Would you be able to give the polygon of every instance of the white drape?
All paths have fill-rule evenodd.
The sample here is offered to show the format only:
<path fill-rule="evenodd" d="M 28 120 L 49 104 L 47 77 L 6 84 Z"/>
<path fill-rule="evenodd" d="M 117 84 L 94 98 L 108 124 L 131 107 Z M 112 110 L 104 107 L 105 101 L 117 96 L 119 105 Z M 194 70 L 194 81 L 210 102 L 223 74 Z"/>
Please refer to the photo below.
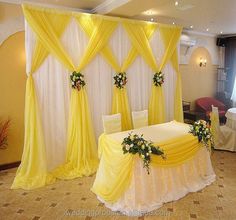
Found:
<path fill-rule="evenodd" d="M 65 158 L 67 134 L 68 112 L 70 97 L 70 92 L 71 88 L 69 78 L 70 72 L 57 60 L 50 54 L 40 67 L 34 74 L 34 78 L 38 100 L 40 108 L 46 148 L 48 167 L 50 170 L 61 164 Z M 85 69 L 80 72 L 85 75 L 86 87 L 88 94 L 89 101 L 96 137 L 102 133 L 102 114 L 111 114 L 112 99 L 113 77 L 115 72 L 102 56 L 98 54 Z M 139 110 L 148 109 L 148 103 L 151 89 L 153 73 L 151 69 L 145 62 L 140 55 L 137 58 L 127 71 L 128 81 L 127 87 L 129 100 L 131 109 L 135 111 Z M 84 32 L 77 24 L 73 18 L 62 36 L 61 41 L 75 65 L 78 65 L 85 50 L 88 42 L 88 37 Z M 121 64 L 126 57 L 131 45 L 129 38 L 122 26 L 120 25 L 113 34 L 110 40 L 109 44 L 120 63 Z M 169 62 L 164 69 L 165 79 L 164 87 L 166 106 L 167 121 L 173 120 L 174 104 L 175 72 Z M 30 72 L 30 66 L 34 49 L 35 41 L 35 36 L 26 21 L 26 41 L 27 63 L 27 73 Z M 159 31 L 157 30 L 150 41 L 151 47 L 159 64 L 164 52 L 164 45 L 162 42 Z"/>

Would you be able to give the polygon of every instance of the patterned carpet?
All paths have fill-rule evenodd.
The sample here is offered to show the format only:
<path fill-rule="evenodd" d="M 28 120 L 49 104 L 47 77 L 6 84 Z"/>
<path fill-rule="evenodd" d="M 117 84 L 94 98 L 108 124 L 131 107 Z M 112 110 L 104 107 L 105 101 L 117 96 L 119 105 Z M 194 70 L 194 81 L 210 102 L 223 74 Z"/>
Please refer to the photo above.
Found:
<path fill-rule="evenodd" d="M 232 220 L 236 219 L 236 153 L 225 152 L 221 151 L 215 151 L 212 156 L 212 162 L 218 179 L 211 185 L 196 193 L 190 193 L 180 200 L 165 204 L 159 209 L 151 213 L 141 217 L 130 217 L 124 216 L 119 213 L 112 212 L 96 199 L 96 196 L 89 190 L 94 180 L 95 176 L 90 177 L 86 177 L 68 181 L 58 181 L 54 184 L 43 188 L 31 191 L 19 190 L 13 190 L 9 189 L 14 177 L 16 169 L 9 170 L 0 172 L 0 220 L 12 219 L 16 220 L 20 219 L 24 220 L 31 219 L 35 220 L 40 219 L 56 220 L 59 219 L 86 219 L 84 220 L 97 219 L 105 220 L 112 219 L 144 219 L 146 220 L 151 219 L 156 220 L 160 219 L 173 220 L 198 219 L 215 220 L 219 219 L 224 220 L 228 219 Z"/>

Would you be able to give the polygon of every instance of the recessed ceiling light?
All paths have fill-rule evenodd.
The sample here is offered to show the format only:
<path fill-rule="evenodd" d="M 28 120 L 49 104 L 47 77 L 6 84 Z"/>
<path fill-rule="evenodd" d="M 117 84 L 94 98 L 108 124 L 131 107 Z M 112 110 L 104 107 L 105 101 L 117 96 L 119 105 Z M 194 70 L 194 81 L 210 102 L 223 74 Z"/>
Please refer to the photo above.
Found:
<path fill-rule="evenodd" d="M 207 28 L 206 31 L 209 31 L 209 28 Z"/>
<path fill-rule="evenodd" d="M 174 25 L 175 25 L 175 22 L 171 23 Z"/>
<path fill-rule="evenodd" d="M 193 29 L 193 25 L 191 25 L 190 28 Z"/>
<path fill-rule="evenodd" d="M 179 2 L 177 1 L 175 1 L 175 6 L 178 6 L 179 4 Z"/>
<path fill-rule="evenodd" d="M 149 20 L 154 21 L 154 19 L 152 18 Z"/>

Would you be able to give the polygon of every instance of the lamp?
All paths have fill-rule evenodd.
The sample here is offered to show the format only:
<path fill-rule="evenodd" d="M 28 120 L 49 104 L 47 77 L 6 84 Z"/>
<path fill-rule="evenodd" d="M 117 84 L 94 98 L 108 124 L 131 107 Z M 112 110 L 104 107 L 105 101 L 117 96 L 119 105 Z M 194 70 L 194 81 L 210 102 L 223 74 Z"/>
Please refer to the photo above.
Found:
<path fill-rule="evenodd" d="M 207 61 L 205 58 L 204 60 L 201 56 L 199 64 L 200 67 L 206 67 Z"/>

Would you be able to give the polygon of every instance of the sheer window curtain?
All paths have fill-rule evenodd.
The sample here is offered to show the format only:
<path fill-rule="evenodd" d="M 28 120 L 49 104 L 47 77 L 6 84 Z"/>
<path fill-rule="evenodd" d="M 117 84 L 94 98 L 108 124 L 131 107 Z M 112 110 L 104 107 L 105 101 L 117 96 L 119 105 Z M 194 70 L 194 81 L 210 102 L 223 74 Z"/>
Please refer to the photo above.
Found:
<path fill-rule="evenodd" d="M 50 54 L 33 76 L 35 83 L 36 91 L 41 112 L 41 116 L 45 140 L 48 168 L 49 171 L 55 168 L 63 163 L 65 158 L 67 134 L 68 115 L 69 107 L 71 85 L 69 79 L 70 72 L 55 58 Z M 102 123 L 102 114 L 111 114 L 112 99 L 113 77 L 115 72 L 102 56 L 99 53 L 82 72 L 85 76 L 86 86 L 96 138 L 103 132 Z M 148 104 L 152 83 L 153 73 L 151 69 L 139 55 L 127 71 L 128 77 L 127 91 L 131 109 L 135 111 L 139 110 L 148 109 Z M 71 57 L 74 64 L 78 65 L 85 50 L 88 42 L 88 38 L 81 28 L 77 24 L 73 18 L 65 31 L 61 39 L 64 47 Z M 166 121 L 173 120 L 174 107 L 175 73 L 170 63 L 168 63 L 163 71 L 165 75 L 164 89 L 166 106 Z M 124 60 L 131 46 L 129 39 L 122 25 L 119 25 L 110 39 L 109 44 L 120 63 Z M 30 66 L 35 43 L 35 36 L 26 21 L 26 33 L 27 69 L 30 69 Z M 156 58 L 159 64 L 164 51 L 164 45 L 161 40 L 158 28 L 150 41 L 151 46 L 154 52 Z"/>

